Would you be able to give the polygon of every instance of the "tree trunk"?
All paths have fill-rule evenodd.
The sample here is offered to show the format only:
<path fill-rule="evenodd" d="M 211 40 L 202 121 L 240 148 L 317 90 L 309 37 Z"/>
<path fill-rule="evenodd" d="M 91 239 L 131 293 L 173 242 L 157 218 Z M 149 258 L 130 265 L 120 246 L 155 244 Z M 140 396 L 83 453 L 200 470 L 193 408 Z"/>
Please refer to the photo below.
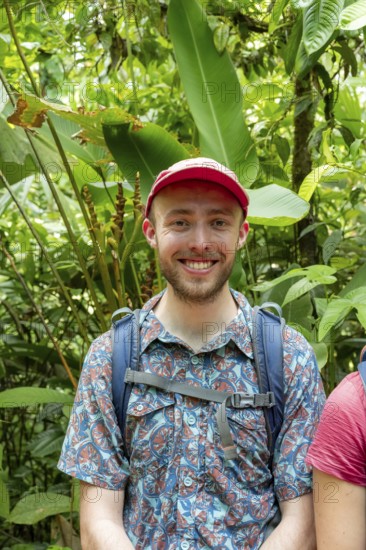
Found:
<path fill-rule="evenodd" d="M 294 116 L 294 147 L 292 171 L 293 190 L 297 193 L 304 178 L 311 172 L 312 168 L 311 156 L 308 147 L 308 140 L 311 132 L 314 126 L 314 112 L 313 105 L 309 101 L 309 105 L 298 114 Z M 312 265 L 317 263 L 317 242 L 315 232 L 311 231 L 299 240 L 299 236 L 303 230 L 314 222 L 313 210 L 311 205 L 309 213 L 306 218 L 302 219 L 296 226 L 295 233 L 297 239 L 298 261 L 303 266 Z M 295 86 L 295 100 L 296 106 L 308 98 L 311 99 L 311 95 L 312 91 L 311 87 L 310 74 L 303 79 L 296 79 Z"/>

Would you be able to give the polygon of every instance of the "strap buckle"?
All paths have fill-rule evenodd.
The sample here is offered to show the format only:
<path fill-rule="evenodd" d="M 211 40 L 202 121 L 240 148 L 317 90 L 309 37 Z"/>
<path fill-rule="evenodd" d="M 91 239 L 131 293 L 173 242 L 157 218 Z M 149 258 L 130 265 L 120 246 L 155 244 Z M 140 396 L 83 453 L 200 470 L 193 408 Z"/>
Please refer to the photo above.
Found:
<path fill-rule="evenodd" d="M 230 397 L 230 405 L 234 408 L 245 408 L 253 405 L 253 394 L 251 394 L 243 392 L 236 392 L 238 393 L 233 393 Z"/>
<path fill-rule="evenodd" d="M 263 407 L 270 408 L 275 405 L 275 397 L 273 392 L 268 392 L 265 394 L 251 394 L 243 392 L 236 392 L 229 397 L 229 402 L 231 407 L 239 409 L 250 407 Z"/>

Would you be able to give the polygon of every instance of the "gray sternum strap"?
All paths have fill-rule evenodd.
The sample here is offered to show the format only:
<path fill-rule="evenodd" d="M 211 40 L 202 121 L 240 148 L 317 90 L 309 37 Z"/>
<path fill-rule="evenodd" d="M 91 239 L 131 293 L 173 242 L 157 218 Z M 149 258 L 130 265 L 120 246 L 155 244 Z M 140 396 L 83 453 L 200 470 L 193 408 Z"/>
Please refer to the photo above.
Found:
<path fill-rule="evenodd" d="M 262 394 L 250 394 L 242 392 L 232 393 L 218 391 L 190 385 L 185 383 L 154 374 L 127 369 L 125 376 L 125 383 L 132 383 L 143 384 L 161 389 L 170 392 L 192 397 L 203 400 L 216 402 L 221 404 L 215 416 L 217 421 L 218 429 L 226 459 L 235 459 L 237 456 L 236 447 L 233 440 L 228 422 L 226 411 L 227 406 L 239 409 L 250 407 L 272 407 L 275 405 L 274 392 L 269 392 Z"/>

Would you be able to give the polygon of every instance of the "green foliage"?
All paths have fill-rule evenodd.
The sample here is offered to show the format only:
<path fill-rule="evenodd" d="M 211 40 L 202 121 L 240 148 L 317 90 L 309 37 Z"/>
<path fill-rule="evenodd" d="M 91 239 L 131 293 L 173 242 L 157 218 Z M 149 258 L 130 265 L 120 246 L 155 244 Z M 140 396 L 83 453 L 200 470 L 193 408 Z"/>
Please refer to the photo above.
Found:
<path fill-rule="evenodd" d="M 350 30 L 348 31 L 357 30 L 363 28 L 366 24 L 366 0 L 359 0 L 347 7 L 341 12 L 340 17 L 340 28 L 344 30 Z"/>
<path fill-rule="evenodd" d="M 245 250 L 238 253 L 230 283 L 245 293 L 253 304 L 273 299 L 281 305 L 288 323 L 302 332 L 314 347 L 327 391 L 356 366 L 360 347 L 365 343 L 366 299 L 365 119 L 365 1 L 278 0 L 274 3 L 184 0 L 89 3 L 64 1 L 35 3 L 5 1 L 0 9 L 0 304 L 0 403 L 2 438 L 0 449 L 0 515 L 6 522 L 6 531 L 0 533 L 0 546 L 19 549 L 79 548 L 77 516 L 78 486 L 55 469 L 82 360 L 92 339 L 109 328 L 111 311 L 122 306 L 138 307 L 165 285 L 154 252 L 146 246 L 141 229 L 143 204 L 156 174 L 175 161 L 192 156 L 211 156 L 235 170 L 243 185 L 249 187 L 251 228 Z"/>
<path fill-rule="evenodd" d="M 150 123 L 142 125 L 136 122 L 127 124 L 104 124 L 104 133 L 105 141 L 115 160 L 128 181 L 133 185 L 138 171 L 140 175 L 141 189 L 142 200 L 146 201 L 154 176 L 168 166 L 174 163 L 189 157 L 187 150 L 181 145 L 166 131 L 160 126 Z"/>
<path fill-rule="evenodd" d="M 169 4 L 168 22 L 180 75 L 189 106 L 199 134 L 199 143 L 202 156 L 214 158 L 236 172 L 243 185 L 251 185 L 257 174 L 257 158 L 250 134 L 245 124 L 242 109 L 242 95 L 239 81 L 234 67 L 227 51 L 217 51 L 212 33 L 207 22 L 205 13 L 196 0 L 185 2 L 178 0 L 171 0 Z M 187 55 L 187 41 L 190 45 L 190 55 Z"/>
<path fill-rule="evenodd" d="M 26 494 L 16 505 L 7 519 L 14 524 L 32 525 L 47 517 L 63 513 L 69 512 L 70 508 L 70 498 L 58 493 L 45 492 L 47 493 Z"/>
<path fill-rule="evenodd" d="M 337 26 L 340 14 L 344 4 L 344 0 L 317 0 L 308 4 L 304 10 L 303 29 L 303 35 L 304 45 L 308 55 L 310 55 L 318 51 L 329 40 Z"/>

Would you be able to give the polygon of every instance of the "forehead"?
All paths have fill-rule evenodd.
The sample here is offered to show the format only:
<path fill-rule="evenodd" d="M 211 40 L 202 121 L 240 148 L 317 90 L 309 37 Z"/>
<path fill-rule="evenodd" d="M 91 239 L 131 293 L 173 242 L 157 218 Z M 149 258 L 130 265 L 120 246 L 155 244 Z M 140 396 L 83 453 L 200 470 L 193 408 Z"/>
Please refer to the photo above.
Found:
<path fill-rule="evenodd" d="M 208 209 L 212 208 L 229 210 L 241 212 L 241 207 L 239 202 L 233 194 L 224 187 L 214 183 L 197 180 L 184 181 L 173 183 L 162 189 L 154 199 L 155 207 L 162 213 L 172 208 L 183 208 L 183 206 L 194 210 L 201 209 Z"/>

